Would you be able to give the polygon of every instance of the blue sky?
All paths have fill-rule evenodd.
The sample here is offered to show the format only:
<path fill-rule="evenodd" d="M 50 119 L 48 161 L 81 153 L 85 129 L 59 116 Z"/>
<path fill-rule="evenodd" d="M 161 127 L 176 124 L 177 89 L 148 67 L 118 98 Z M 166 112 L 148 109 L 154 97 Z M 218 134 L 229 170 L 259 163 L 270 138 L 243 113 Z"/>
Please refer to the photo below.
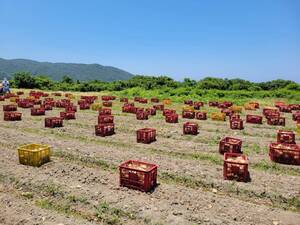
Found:
<path fill-rule="evenodd" d="M 233 78 L 240 78 L 256 81 L 262 81 L 280 78 L 289 79 L 300 82 L 300 1 L 282 0 L 222 0 L 180 0 L 176 1 L 166 0 L 93 0 L 66 0 L 62 1 L 56 0 L 0 0 L 0 58 L 27 58 L 41 61 L 95 63 L 119 67 L 135 74 L 156 75 L 168 75 L 178 80 L 188 77 L 198 80 L 206 76 Z"/>

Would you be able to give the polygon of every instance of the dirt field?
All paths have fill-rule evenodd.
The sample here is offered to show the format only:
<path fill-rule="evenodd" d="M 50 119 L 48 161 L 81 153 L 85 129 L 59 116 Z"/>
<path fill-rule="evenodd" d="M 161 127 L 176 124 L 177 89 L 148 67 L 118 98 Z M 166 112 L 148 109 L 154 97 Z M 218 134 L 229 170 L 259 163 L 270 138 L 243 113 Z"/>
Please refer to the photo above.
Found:
<path fill-rule="evenodd" d="M 144 121 L 136 120 L 135 115 L 122 113 L 120 101 L 114 100 L 113 111 L 115 118 L 116 135 L 108 137 L 98 137 L 94 135 L 94 126 L 97 122 L 97 112 L 91 110 L 77 111 L 76 120 L 64 121 L 64 128 L 44 129 L 44 116 L 32 117 L 29 109 L 19 109 L 23 114 L 22 121 L 14 122 L 3 121 L 3 111 L 0 112 L 0 147 L 0 224 L 70 224 L 154 224 L 188 225 L 197 224 L 239 224 L 252 225 L 300 224 L 300 167 L 276 164 L 270 162 L 268 155 L 268 144 L 276 139 L 276 132 L 280 127 L 265 125 L 257 125 L 245 124 L 245 129 L 241 131 L 230 130 L 228 122 L 198 121 L 200 133 L 196 136 L 182 135 L 182 125 L 187 119 L 180 119 L 179 124 L 169 124 L 165 122 L 160 112 Z M 218 144 L 220 139 L 226 135 L 243 139 L 243 151 L 249 156 L 250 162 L 249 169 L 252 181 L 248 183 L 243 183 L 223 180 L 223 156 L 218 153 Z M 158 164 L 158 187 L 151 193 L 144 193 L 134 190 L 119 187 L 119 179 L 118 164 L 130 158 Z M 51 146 L 52 154 L 51 162 L 37 168 L 22 165 L 18 163 L 17 146 L 27 143 L 43 143 Z M 157 141 L 149 145 L 136 143 L 135 130 L 146 127 L 157 128 Z M 287 120 L 286 129 L 295 129 L 295 124 L 291 118 L 291 114 L 285 114 Z M 47 116 L 58 116 L 61 109 L 55 109 L 46 112 Z M 181 103 L 167 107 L 180 109 Z M 1 107 L 10 101 L 0 102 Z M 296 140 L 300 143 L 299 135 Z M 255 114 L 262 113 L 256 110 Z"/>

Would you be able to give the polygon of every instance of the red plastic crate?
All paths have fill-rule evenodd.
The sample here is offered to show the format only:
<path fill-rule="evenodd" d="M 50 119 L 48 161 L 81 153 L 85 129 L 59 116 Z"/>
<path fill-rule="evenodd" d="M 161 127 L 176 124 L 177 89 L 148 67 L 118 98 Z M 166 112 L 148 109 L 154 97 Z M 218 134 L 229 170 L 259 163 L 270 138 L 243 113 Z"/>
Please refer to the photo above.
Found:
<path fill-rule="evenodd" d="M 275 115 L 280 115 L 280 113 L 278 109 L 276 108 L 264 108 L 263 110 L 263 114 L 266 118 L 267 117 L 272 114 Z"/>
<path fill-rule="evenodd" d="M 169 114 L 165 115 L 165 121 L 168 123 L 178 123 L 178 114 L 176 114 L 172 113 L 174 114 Z"/>
<path fill-rule="evenodd" d="M 300 165 L 300 146 L 296 144 L 289 144 L 275 143 L 271 143 L 269 147 L 269 156 L 272 161 L 285 164 L 294 165 Z"/>
<path fill-rule="evenodd" d="M 226 137 L 222 139 L 219 144 L 219 153 L 222 154 L 227 153 L 225 152 L 236 153 L 242 153 L 242 140 L 238 139 L 239 138 Z"/>
<path fill-rule="evenodd" d="M 227 116 L 231 117 L 234 113 L 234 111 L 230 109 L 226 108 L 224 108 L 220 111 L 223 113 Z"/>
<path fill-rule="evenodd" d="M 239 181 L 246 182 L 250 181 L 250 177 L 248 169 L 248 159 L 245 155 L 237 153 L 226 153 L 225 152 L 224 157 L 223 176 L 225 180 L 234 180 Z"/>
<path fill-rule="evenodd" d="M 62 99 L 55 102 L 55 107 L 60 108 L 64 108 L 69 105 L 71 104 L 69 103 L 71 103 L 69 99 Z M 83 103 L 82 101 L 81 103 Z"/>
<path fill-rule="evenodd" d="M 164 117 L 165 116 L 169 114 L 176 114 L 176 110 L 170 109 L 164 109 L 163 112 Z"/>
<path fill-rule="evenodd" d="M 246 115 L 246 121 L 247 123 L 258 124 L 262 124 L 263 117 L 262 116 L 254 115 Z"/>
<path fill-rule="evenodd" d="M 184 100 L 184 104 L 192 106 L 193 104 L 193 100 Z"/>
<path fill-rule="evenodd" d="M 136 113 L 136 119 L 139 120 L 148 120 L 148 115 L 150 115 L 146 112 L 144 111 L 140 111 Z"/>
<path fill-rule="evenodd" d="M 156 141 L 156 130 L 152 128 L 142 128 L 144 129 L 140 129 L 136 131 L 137 137 L 137 142 L 139 143 L 143 143 L 148 144 L 152 142 Z"/>
<path fill-rule="evenodd" d="M 36 105 L 41 105 L 42 104 L 42 100 L 38 99 L 34 99 L 36 100 L 33 100 L 33 104 Z"/>
<path fill-rule="evenodd" d="M 96 136 L 102 136 L 100 137 L 110 136 L 114 134 L 115 134 L 114 129 L 114 124 L 112 123 L 104 123 L 106 124 L 101 124 L 95 125 L 95 132 Z"/>
<path fill-rule="evenodd" d="M 82 102 L 79 106 L 79 109 L 82 110 L 86 110 L 90 109 L 90 104 L 86 102 Z"/>
<path fill-rule="evenodd" d="M 193 103 L 194 107 L 195 110 L 200 110 L 201 107 L 204 106 L 204 102 L 194 102 L 194 105 Z"/>
<path fill-rule="evenodd" d="M 114 96 L 102 96 L 101 99 L 103 101 L 111 101 L 116 99 L 116 97 Z"/>
<path fill-rule="evenodd" d="M 102 105 L 105 107 L 112 107 L 112 102 L 110 101 L 105 101 L 101 103 L 103 104 Z"/>
<path fill-rule="evenodd" d="M 67 106 L 66 105 L 65 110 L 66 112 L 70 111 L 75 112 L 77 112 L 77 106 L 71 104 Z"/>
<path fill-rule="evenodd" d="M 218 107 L 219 103 L 215 101 L 209 101 L 209 106 L 212 107 Z"/>
<path fill-rule="evenodd" d="M 134 108 L 136 107 L 128 105 L 125 106 L 126 105 L 122 106 L 122 112 L 127 113 L 134 113 L 135 109 Z"/>
<path fill-rule="evenodd" d="M 49 118 L 45 118 L 45 127 L 53 128 L 58 127 L 63 127 L 63 118 L 59 117 L 47 117 Z"/>
<path fill-rule="evenodd" d="M 240 119 L 240 114 L 237 114 L 235 113 L 230 116 L 230 120 L 239 119 Z"/>
<path fill-rule="evenodd" d="M 293 110 L 300 110 L 300 104 L 289 104 L 289 107 Z"/>
<path fill-rule="evenodd" d="M 158 103 L 159 101 L 159 99 L 155 97 L 153 97 L 152 99 L 151 97 L 151 102 L 154 103 Z"/>
<path fill-rule="evenodd" d="M 280 112 L 291 113 L 292 111 L 291 107 L 287 105 L 282 105 L 278 107 Z"/>
<path fill-rule="evenodd" d="M 278 102 L 275 102 L 274 106 L 275 104 L 275 107 L 279 108 L 280 106 L 285 105 L 285 103 L 280 101 L 276 101 Z"/>
<path fill-rule="evenodd" d="M 110 115 L 99 115 L 98 118 L 98 124 L 113 123 L 114 123 L 114 116 Z"/>
<path fill-rule="evenodd" d="M 76 119 L 75 112 L 76 111 L 67 111 L 65 112 L 60 112 L 60 117 L 64 119 L 65 120 L 72 120 Z"/>
<path fill-rule="evenodd" d="M 112 114 L 112 110 L 109 108 L 102 108 L 100 109 L 99 110 L 99 115 L 111 115 Z"/>
<path fill-rule="evenodd" d="M 275 117 L 269 117 L 267 120 L 267 124 L 270 125 L 281 126 L 285 126 L 285 118 L 283 117 L 273 116 Z"/>
<path fill-rule="evenodd" d="M 139 161 L 132 160 L 128 160 L 120 165 L 119 167 L 120 177 L 120 186 L 136 189 L 141 191 L 146 192 L 153 190 L 157 185 L 157 165 Z"/>
<path fill-rule="evenodd" d="M 134 96 L 134 101 L 137 102 L 139 102 L 141 98 L 141 97 L 136 96 L 135 98 Z"/>
<path fill-rule="evenodd" d="M 292 131 L 279 130 L 277 133 L 277 142 L 280 143 L 292 144 L 296 144 L 295 139 L 295 133 Z"/>
<path fill-rule="evenodd" d="M 257 109 L 261 108 L 260 107 L 260 104 L 257 102 L 251 102 L 247 103 L 252 105 Z"/>
<path fill-rule="evenodd" d="M 38 116 L 45 115 L 45 109 L 43 108 L 31 108 L 31 116 Z"/>
<path fill-rule="evenodd" d="M 140 98 L 139 103 L 143 104 L 147 104 L 148 102 L 149 101 L 145 98 Z"/>
<path fill-rule="evenodd" d="M 14 93 L 6 93 L 4 96 L 6 99 L 14 97 L 18 97 L 19 96 Z"/>
<path fill-rule="evenodd" d="M 13 111 L 5 111 L 4 114 L 4 120 L 7 121 L 20 121 L 22 118 L 22 113 L 17 112 Z"/>
<path fill-rule="evenodd" d="M 196 112 L 195 114 L 195 118 L 199 120 L 207 120 L 207 113 L 205 112 Z"/>
<path fill-rule="evenodd" d="M 0 101 L 5 101 L 5 96 L 0 96 Z"/>
<path fill-rule="evenodd" d="M 62 96 L 62 94 L 57 92 L 53 92 L 55 93 L 52 93 L 52 95 L 58 97 Z"/>
<path fill-rule="evenodd" d="M 17 111 L 17 105 L 9 104 L 11 105 L 3 105 L 3 111 Z"/>
<path fill-rule="evenodd" d="M 153 105 L 153 108 L 157 109 L 155 110 L 163 111 L 164 109 L 164 104 L 156 104 L 158 105 Z"/>
<path fill-rule="evenodd" d="M 54 109 L 53 108 L 51 104 L 49 104 L 45 103 L 47 104 L 43 104 L 40 106 L 46 110 L 46 111 Z"/>
<path fill-rule="evenodd" d="M 95 103 L 93 102 L 99 97 L 95 96 L 81 96 L 81 99 L 86 101 L 87 103 L 91 104 Z"/>
<path fill-rule="evenodd" d="M 232 102 L 225 102 L 227 101 L 219 103 L 218 104 L 218 108 L 222 108 L 223 109 L 231 107 L 233 104 Z"/>
<path fill-rule="evenodd" d="M 193 122 L 187 122 L 183 124 L 183 134 L 197 135 L 198 133 L 198 124 Z"/>
<path fill-rule="evenodd" d="M 17 104 L 18 104 L 18 107 L 23 108 L 30 108 L 34 106 L 33 102 L 30 101 L 26 99 L 20 99 Z"/>
<path fill-rule="evenodd" d="M 296 111 L 298 112 L 294 112 L 292 115 L 292 119 L 295 121 L 296 121 L 300 120 L 300 111 Z"/>
<path fill-rule="evenodd" d="M 120 98 L 120 102 L 124 102 L 128 103 L 129 99 L 128 101 L 128 98 Z"/>
<path fill-rule="evenodd" d="M 146 108 L 145 110 L 148 114 L 154 116 L 152 115 L 156 115 L 156 109 L 152 108 Z"/>
<path fill-rule="evenodd" d="M 242 130 L 244 129 L 243 120 L 241 119 L 231 119 L 230 122 L 230 128 L 234 130 Z"/>
<path fill-rule="evenodd" d="M 190 110 L 183 110 L 182 113 L 182 118 L 193 119 L 195 118 L 195 112 Z"/>

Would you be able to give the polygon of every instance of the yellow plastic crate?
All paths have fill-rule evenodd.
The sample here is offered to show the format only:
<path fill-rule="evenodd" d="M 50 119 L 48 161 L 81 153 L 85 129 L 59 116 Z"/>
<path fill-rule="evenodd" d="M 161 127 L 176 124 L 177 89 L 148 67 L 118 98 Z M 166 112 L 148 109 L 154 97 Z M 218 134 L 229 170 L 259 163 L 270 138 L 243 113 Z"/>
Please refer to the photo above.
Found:
<path fill-rule="evenodd" d="M 167 105 L 171 105 L 172 103 L 173 102 L 169 99 L 164 99 L 163 102 L 163 104 Z"/>
<path fill-rule="evenodd" d="M 19 97 L 11 97 L 10 100 L 10 102 L 15 103 L 18 98 Z"/>
<path fill-rule="evenodd" d="M 92 104 L 91 105 L 91 109 L 96 111 L 102 108 L 102 107 L 100 103 L 94 103 Z"/>
<path fill-rule="evenodd" d="M 225 121 L 226 119 L 226 114 L 225 113 L 217 112 L 212 112 L 211 115 L 211 119 L 217 121 Z"/>
<path fill-rule="evenodd" d="M 23 145 L 18 148 L 18 150 L 19 160 L 20 164 L 28 165 L 38 167 L 50 161 L 50 147 L 46 145 L 38 144 L 26 144 L 28 145 Z"/>
<path fill-rule="evenodd" d="M 236 113 L 241 113 L 242 111 L 242 107 L 240 106 L 236 106 L 234 105 L 230 107 L 231 110 Z"/>
<path fill-rule="evenodd" d="M 182 106 L 182 110 L 185 111 L 190 111 L 194 112 L 194 108 L 191 106 Z"/>
<path fill-rule="evenodd" d="M 246 110 L 256 110 L 255 105 L 250 103 L 248 103 L 244 104 L 245 111 Z"/>

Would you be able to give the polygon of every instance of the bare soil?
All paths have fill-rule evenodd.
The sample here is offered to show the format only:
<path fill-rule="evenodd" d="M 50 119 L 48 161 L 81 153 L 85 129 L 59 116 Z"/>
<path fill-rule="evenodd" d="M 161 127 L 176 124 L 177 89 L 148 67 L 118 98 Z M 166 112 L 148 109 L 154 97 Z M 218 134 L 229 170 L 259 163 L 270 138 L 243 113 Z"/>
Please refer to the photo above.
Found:
<path fill-rule="evenodd" d="M 94 126 L 97 122 L 97 112 L 91 110 L 77 111 L 75 121 L 64 121 L 64 127 L 52 129 L 44 128 L 44 116 L 32 117 L 29 109 L 19 109 L 23 114 L 22 121 L 8 122 L 3 120 L 3 113 L 1 109 L 0 144 L 0 224 L 8 225 L 13 224 L 168 224 L 188 225 L 197 224 L 300 224 L 300 167 L 270 163 L 268 155 L 268 144 L 276 139 L 276 130 L 283 128 L 266 125 L 257 125 L 245 124 L 245 129 L 241 131 L 230 130 L 228 122 L 202 121 L 192 120 L 199 123 L 200 128 L 198 136 L 182 135 L 182 126 L 186 119 L 180 119 L 179 124 L 167 124 L 159 112 L 145 121 L 136 120 L 135 115 L 122 113 L 120 104 L 117 99 L 113 104 L 113 113 L 115 117 L 116 134 L 109 137 L 97 137 L 94 133 Z M 223 156 L 218 153 L 218 143 L 225 135 L 243 139 L 243 149 L 250 159 L 249 169 L 252 182 L 245 183 L 223 180 Z M 127 188 L 119 187 L 118 165 L 129 158 L 158 164 L 158 186 L 152 193 L 145 193 Z M 17 146 L 29 143 L 42 143 L 50 145 L 52 153 L 51 161 L 38 168 L 22 165 L 18 163 Z M 148 145 L 136 143 L 135 130 L 146 127 L 157 128 L 157 141 Z M 295 129 L 295 125 L 291 118 L 291 114 L 285 114 L 287 121 L 286 129 Z M 58 116 L 61 109 L 47 110 L 47 116 Z M 174 104 L 168 108 L 180 109 L 181 104 Z M 1 106 L 10 102 L 0 102 Z"/>

